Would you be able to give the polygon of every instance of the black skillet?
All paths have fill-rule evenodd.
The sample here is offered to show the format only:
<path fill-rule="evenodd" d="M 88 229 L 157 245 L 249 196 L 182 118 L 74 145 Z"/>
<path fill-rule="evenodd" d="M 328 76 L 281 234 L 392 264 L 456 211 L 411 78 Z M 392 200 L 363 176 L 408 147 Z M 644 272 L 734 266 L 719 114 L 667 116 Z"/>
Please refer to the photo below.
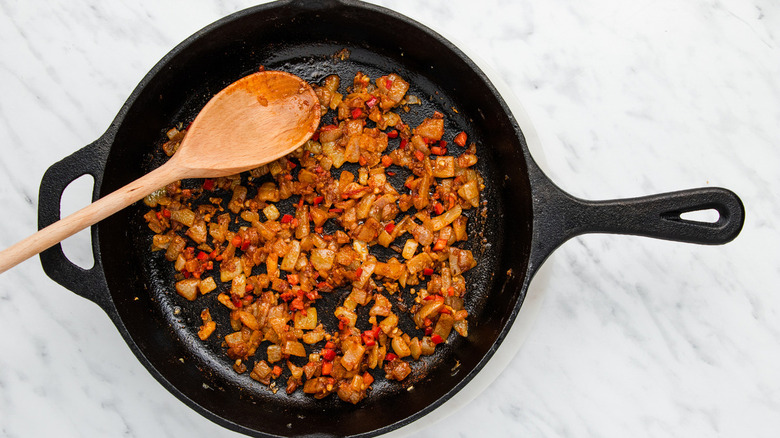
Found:
<path fill-rule="evenodd" d="M 91 228 L 95 267 L 85 271 L 66 259 L 59 244 L 40 255 L 44 270 L 56 282 L 99 305 L 107 313 L 142 364 L 170 392 L 202 415 L 232 430 L 255 436 L 372 436 L 391 431 L 423 417 L 462 389 L 483 367 L 503 341 L 522 304 L 531 278 L 548 255 L 567 239 L 583 233 L 602 232 L 639 235 L 702 244 L 723 244 L 735 238 L 742 226 L 745 212 L 738 197 L 726 189 L 706 188 L 633 199 L 600 202 L 582 201 L 562 192 L 541 171 L 529 153 L 524 137 L 508 107 L 486 76 L 458 48 L 430 30 L 392 11 L 350 0 L 298 1 L 275 2 L 238 12 L 199 31 L 167 54 L 139 84 L 102 137 L 49 168 L 40 187 L 39 228 L 58 220 L 61 194 L 67 185 L 84 173 L 95 177 L 94 200 L 139 177 L 161 163 L 159 150 L 166 128 L 188 122 L 214 93 L 259 66 L 287 70 L 315 83 L 336 72 L 348 83 L 358 69 L 372 77 L 394 71 L 413 83 L 411 92 L 424 100 L 406 118 L 412 127 L 437 108 L 445 113 L 449 137 L 463 129 L 479 147 L 479 170 L 485 179 L 486 215 L 470 214 L 471 247 L 479 258 L 479 267 L 468 274 L 470 331 L 468 339 L 452 337 L 444 349 L 418 365 L 406 383 L 377 382 L 368 398 L 355 407 L 334 397 L 317 401 L 298 392 L 291 396 L 273 393 L 244 374 L 234 373 L 215 336 L 205 344 L 195 336 L 202 307 L 215 306 L 214 293 L 190 305 L 172 293 L 172 271 L 161 255 L 149 253 L 150 235 L 141 218 L 146 209 L 141 205 L 130 207 Z M 680 219 L 681 212 L 716 209 L 720 218 L 712 224 Z M 351 54 L 347 60 L 336 60 L 333 55 L 346 47 Z"/>

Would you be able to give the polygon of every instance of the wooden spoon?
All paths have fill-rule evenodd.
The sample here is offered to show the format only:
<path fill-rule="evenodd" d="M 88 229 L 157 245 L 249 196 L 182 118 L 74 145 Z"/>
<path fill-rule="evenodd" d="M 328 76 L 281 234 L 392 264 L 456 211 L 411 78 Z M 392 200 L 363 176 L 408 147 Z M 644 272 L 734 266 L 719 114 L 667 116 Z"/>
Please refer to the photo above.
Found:
<path fill-rule="evenodd" d="M 309 139 L 317 129 L 320 118 L 320 104 L 310 85 L 293 74 L 277 71 L 262 71 L 239 79 L 213 97 L 200 112 L 191 125 L 177 152 L 162 166 L 67 217 L 60 220 L 0 252 L 0 273 L 33 256 L 83 229 L 92 225 L 139 200 L 156 190 L 180 179 L 228 176 L 258 167 L 290 153 Z"/>

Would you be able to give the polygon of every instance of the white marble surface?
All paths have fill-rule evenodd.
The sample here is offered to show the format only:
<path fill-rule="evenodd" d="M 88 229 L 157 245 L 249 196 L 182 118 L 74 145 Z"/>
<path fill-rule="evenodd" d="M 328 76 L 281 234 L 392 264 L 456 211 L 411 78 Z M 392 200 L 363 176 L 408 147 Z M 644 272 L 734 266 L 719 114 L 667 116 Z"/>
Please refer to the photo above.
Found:
<path fill-rule="evenodd" d="M 724 186 L 740 194 L 748 214 L 743 233 L 728 246 L 706 247 L 618 236 L 588 236 L 567 242 L 549 261 L 543 302 L 528 337 L 499 379 L 454 414 L 412 433 L 412 437 L 492 436 L 629 437 L 662 436 L 775 437 L 780 427 L 780 239 L 778 235 L 780 159 L 780 4 L 769 0 L 691 0 L 482 1 L 458 0 L 421 2 L 385 0 L 380 3 L 451 34 L 486 60 L 518 96 L 537 126 L 552 179 L 572 194 L 591 199 L 627 197 L 701 186 Z M 6 247 L 35 230 L 38 186 L 46 167 L 100 136 L 142 76 L 172 47 L 198 29 L 223 16 L 253 4 L 247 1 L 45 1 L 0 0 L 0 202 L 4 207 L 0 247 Z M 196 414 L 164 390 L 138 363 L 101 309 L 49 281 L 35 258 L 0 276 L 0 437 L 62 436 L 211 437 L 237 436 Z M 89 263 L 84 234 L 71 239 L 65 250 L 78 262 Z M 86 201 L 84 181 L 63 203 L 71 211 Z"/>

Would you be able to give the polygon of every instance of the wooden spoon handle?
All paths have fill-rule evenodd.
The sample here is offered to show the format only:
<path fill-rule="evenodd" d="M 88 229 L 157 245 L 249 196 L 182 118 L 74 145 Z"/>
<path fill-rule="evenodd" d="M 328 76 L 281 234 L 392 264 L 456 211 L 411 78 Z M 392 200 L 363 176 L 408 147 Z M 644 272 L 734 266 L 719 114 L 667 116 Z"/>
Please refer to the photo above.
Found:
<path fill-rule="evenodd" d="M 0 252 L 0 273 L 4 272 L 21 262 L 43 251 L 70 236 L 92 225 L 130 205 L 154 191 L 178 179 L 176 168 L 171 167 L 169 162 L 164 165 L 74 213 L 46 227 Z"/>

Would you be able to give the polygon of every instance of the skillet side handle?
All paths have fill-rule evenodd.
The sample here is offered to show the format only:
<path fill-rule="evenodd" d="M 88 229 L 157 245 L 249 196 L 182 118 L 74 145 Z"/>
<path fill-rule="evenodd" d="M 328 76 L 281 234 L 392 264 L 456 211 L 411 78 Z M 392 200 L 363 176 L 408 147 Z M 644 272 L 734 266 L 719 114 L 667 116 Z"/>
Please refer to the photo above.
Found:
<path fill-rule="evenodd" d="M 38 226 L 41 229 L 59 220 L 61 215 L 61 199 L 64 191 L 71 182 L 84 175 L 89 174 L 94 178 L 93 200 L 97 198 L 110 145 L 102 136 L 101 138 L 68 156 L 49 167 L 42 177 L 39 193 Z M 44 272 L 53 280 L 73 292 L 106 308 L 108 291 L 102 271 L 102 265 L 98 256 L 97 228 L 91 227 L 91 236 L 94 265 L 89 269 L 84 269 L 76 265 L 66 257 L 59 243 L 40 253 L 40 259 Z"/>
<path fill-rule="evenodd" d="M 725 244 L 736 238 L 744 225 L 745 211 L 743 204 L 737 195 L 724 188 L 700 188 L 634 198 L 602 201 L 582 200 L 567 193 L 558 187 L 547 177 L 529 155 L 529 175 L 533 183 L 534 225 L 532 254 L 530 264 L 532 275 L 554 250 L 572 237 L 590 233 L 606 233 L 642 236 L 681 242 L 712 245 Z M 712 209 L 717 211 L 719 216 L 715 222 L 702 222 L 681 218 L 682 214 Z"/>

